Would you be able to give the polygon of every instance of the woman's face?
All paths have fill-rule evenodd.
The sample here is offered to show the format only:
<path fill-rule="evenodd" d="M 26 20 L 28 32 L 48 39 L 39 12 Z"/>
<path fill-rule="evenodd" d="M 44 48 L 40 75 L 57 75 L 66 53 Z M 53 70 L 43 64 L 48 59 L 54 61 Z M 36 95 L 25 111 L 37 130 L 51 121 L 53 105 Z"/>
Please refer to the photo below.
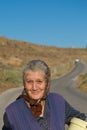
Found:
<path fill-rule="evenodd" d="M 41 99 L 43 96 L 45 91 L 46 85 L 46 81 L 44 75 L 45 74 L 41 71 L 34 71 L 30 70 L 27 75 L 25 79 L 25 88 L 27 92 L 30 97 L 30 98 L 35 99 Z"/>

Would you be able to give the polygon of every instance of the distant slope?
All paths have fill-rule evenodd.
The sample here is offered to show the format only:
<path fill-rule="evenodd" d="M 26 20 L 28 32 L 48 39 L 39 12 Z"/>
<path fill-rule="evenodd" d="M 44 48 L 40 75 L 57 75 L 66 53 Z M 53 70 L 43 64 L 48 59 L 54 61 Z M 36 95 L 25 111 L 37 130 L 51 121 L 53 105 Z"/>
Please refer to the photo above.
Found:
<path fill-rule="evenodd" d="M 33 59 L 40 59 L 45 61 L 51 68 L 52 72 L 52 76 L 59 76 L 64 74 L 71 70 L 74 64 L 74 60 L 77 58 L 80 58 L 78 59 L 82 60 L 87 63 L 87 50 L 86 48 L 82 49 L 76 48 L 61 48 L 50 46 L 44 46 L 35 44 L 28 42 L 15 40 L 6 38 L 7 37 L 0 37 L 0 89 L 2 92 L 4 88 L 7 89 L 10 87 L 15 87 L 20 86 L 22 82 L 21 79 L 21 70 L 24 64 L 29 61 Z"/>
<path fill-rule="evenodd" d="M 77 58 L 81 59 L 82 60 L 87 62 L 87 57 L 86 59 L 87 53 L 87 49 L 66 48 L 65 50 L 65 48 L 61 48 L 49 46 L 46 46 L 38 45 L 28 42 L 13 40 L 3 37 L 0 37 L 0 59 L 3 59 L 1 60 L 0 61 L 1 62 L 5 63 L 3 62 L 4 58 L 6 61 L 8 58 L 9 62 L 13 59 L 13 61 L 17 59 L 18 60 L 19 58 L 19 62 L 22 61 L 22 63 L 23 63 L 29 60 L 34 59 L 40 59 L 44 60 L 50 64 L 48 65 L 54 66 L 59 64 L 63 64 L 65 61 L 65 63 L 68 62 L 72 62 L 73 59 L 73 61 Z"/>

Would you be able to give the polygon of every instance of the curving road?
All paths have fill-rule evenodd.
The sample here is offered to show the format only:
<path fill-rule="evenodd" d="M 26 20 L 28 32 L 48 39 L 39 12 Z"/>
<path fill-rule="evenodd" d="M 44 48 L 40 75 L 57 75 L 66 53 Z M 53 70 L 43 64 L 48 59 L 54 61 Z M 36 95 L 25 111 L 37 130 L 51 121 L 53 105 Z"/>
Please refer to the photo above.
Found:
<path fill-rule="evenodd" d="M 81 92 L 80 90 L 76 89 L 76 82 L 79 75 L 83 73 L 87 72 L 87 65 L 86 65 L 83 63 L 79 62 L 75 64 L 75 66 L 71 72 L 64 76 L 60 78 L 55 79 L 51 81 L 51 92 L 54 92 L 62 94 L 64 96 L 68 102 L 79 110 L 87 114 L 87 97 L 86 93 Z M 0 95 L 0 127 L 2 126 L 3 122 L 3 114 L 6 106 L 10 103 L 15 100 L 17 96 L 21 93 L 22 89 L 23 88 L 13 88 L 15 89 L 11 89 L 7 91 Z M 1 127 L 0 129 L 1 130 Z"/>
<path fill-rule="evenodd" d="M 58 79 L 54 79 L 51 84 L 51 91 L 53 92 L 57 92 L 63 95 L 68 102 L 82 112 L 86 113 L 87 115 L 87 107 L 86 109 L 87 105 L 87 93 L 83 93 L 83 92 L 76 88 L 76 84 L 78 76 L 83 73 L 83 74 L 87 72 L 87 65 L 83 64 L 85 63 L 78 62 L 75 66 L 71 72 L 64 76 Z"/>

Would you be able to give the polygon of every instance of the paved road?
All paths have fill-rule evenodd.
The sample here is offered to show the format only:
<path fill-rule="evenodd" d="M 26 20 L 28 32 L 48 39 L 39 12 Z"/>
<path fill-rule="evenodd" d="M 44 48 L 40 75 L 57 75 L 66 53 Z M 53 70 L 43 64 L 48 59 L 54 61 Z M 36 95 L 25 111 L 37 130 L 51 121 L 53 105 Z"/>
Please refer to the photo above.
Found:
<path fill-rule="evenodd" d="M 74 87 L 76 87 L 76 83 L 78 75 L 81 75 L 79 74 L 87 72 L 87 66 L 85 64 L 81 63 L 77 63 L 75 67 L 71 72 L 64 76 L 60 78 L 52 80 L 51 85 L 51 91 L 54 92 L 62 94 L 68 101 L 70 103 L 72 104 L 70 105 L 73 105 L 78 109 L 83 112 L 87 114 L 87 95 L 79 90 Z M 7 91 L 0 95 L 0 127 L 2 126 L 3 122 L 2 120 L 4 111 L 6 106 L 13 101 L 14 101 L 14 98 L 15 100 L 17 96 L 21 93 L 22 89 L 23 88 L 14 88 L 16 89 L 11 89 Z M 1 127 L 0 129 L 1 130 Z"/>
<path fill-rule="evenodd" d="M 71 72 L 64 76 L 58 79 L 54 79 L 51 84 L 51 91 L 54 92 L 58 92 L 64 96 L 68 101 L 70 104 L 74 106 L 81 111 L 87 114 L 87 107 L 86 109 L 87 105 L 87 94 L 80 91 L 81 90 L 76 89 L 76 85 L 77 79 L 80 74 L 85 73 L 87 72 L 87 65 L 86 65 L 82 63 L 77 63 L 75 67 Z"/>

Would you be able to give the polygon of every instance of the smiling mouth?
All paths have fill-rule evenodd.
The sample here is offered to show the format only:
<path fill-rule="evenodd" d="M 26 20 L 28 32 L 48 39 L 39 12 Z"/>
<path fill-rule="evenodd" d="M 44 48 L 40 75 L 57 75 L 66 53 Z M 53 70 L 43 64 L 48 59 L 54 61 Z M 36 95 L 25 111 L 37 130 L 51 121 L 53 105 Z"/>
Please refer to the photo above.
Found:
<path fill-rule="evenodd" d="M 37 95 L 40 93 L 37 91 L 31 91 L 32 94 Z"/>

